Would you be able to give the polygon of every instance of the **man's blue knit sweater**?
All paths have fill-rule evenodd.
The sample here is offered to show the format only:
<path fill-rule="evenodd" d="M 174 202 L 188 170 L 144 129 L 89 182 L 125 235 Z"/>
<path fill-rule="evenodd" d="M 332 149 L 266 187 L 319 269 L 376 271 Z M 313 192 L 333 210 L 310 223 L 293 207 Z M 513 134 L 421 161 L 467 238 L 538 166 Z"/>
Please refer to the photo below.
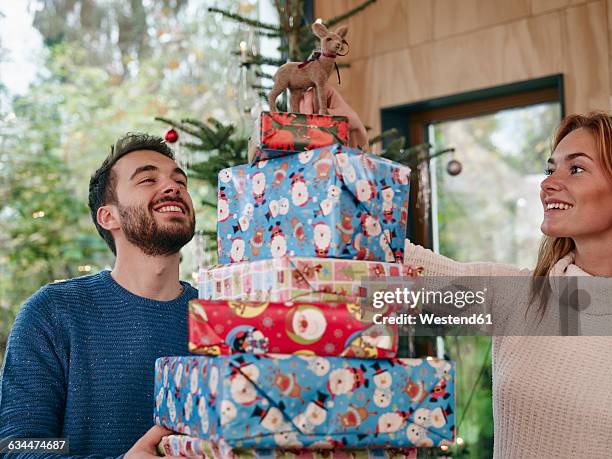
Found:
<path fill-rule="evenodd" d="M 180 297 L 171 301 L 156 301 L 134 295 L 116 283 L 108 270 L 100 273 L 45 286 L 30 298 L 18 314 L 10 335 L 0 381 L 0 439 L 8 437 L 68 437 L 71 455 L 118 456 L 126 452 L 153 424 L 154 393 L 154 362 L 159 356 L 187 355 L 187 325 L 188 301 L 197 296 L 197 290 L 183 282 L 184 290 Z"/>

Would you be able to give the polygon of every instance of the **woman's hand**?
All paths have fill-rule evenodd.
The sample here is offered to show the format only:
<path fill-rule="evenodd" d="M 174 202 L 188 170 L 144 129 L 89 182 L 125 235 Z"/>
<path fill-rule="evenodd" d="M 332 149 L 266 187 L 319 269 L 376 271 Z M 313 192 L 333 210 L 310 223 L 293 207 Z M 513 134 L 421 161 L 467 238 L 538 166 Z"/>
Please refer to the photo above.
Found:
<path fill-rule="evenodd" d="M 333 87 L 326 86 L 326 97 L 328 114 L 334 116 L 346 116 L 349 121 L 349 146 L 358 148 L 365 151 L 369 150 L 369 145 L 367 132 L 357 113 L 350 107 Z M 299 112 L 309 114 L 315 113 L 314 106 L 314 88 L 311 88 L 304 93 L 299 105 Z"/>

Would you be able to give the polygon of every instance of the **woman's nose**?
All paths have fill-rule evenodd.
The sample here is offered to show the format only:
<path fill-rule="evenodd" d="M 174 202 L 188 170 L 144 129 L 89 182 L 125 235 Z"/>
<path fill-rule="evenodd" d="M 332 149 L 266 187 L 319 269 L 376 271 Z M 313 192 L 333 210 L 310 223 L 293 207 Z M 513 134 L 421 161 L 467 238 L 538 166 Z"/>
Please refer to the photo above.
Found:
<path fill-rule="evenodd" d="M 546 192 L 559 191 L 562 187 L 560 180 L 552 175 L 550 175 L 544 179 L 541 183 L 541 189 Z"/>

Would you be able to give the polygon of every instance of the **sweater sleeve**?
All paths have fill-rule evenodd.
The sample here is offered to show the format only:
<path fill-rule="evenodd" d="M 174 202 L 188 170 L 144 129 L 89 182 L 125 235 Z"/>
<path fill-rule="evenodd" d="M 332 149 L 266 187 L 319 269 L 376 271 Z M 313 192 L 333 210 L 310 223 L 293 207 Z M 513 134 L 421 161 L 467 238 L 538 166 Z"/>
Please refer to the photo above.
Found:
<path fill-rule="evenodd" d="M 447 276 L 452 277 L 475 276 L 516 276 L 529 275 L 529 270 L 525 269 L 521 269 L 511 265 L 491 262 L 458 262 L 418 245 L 412 244 L 409 240 L 405 240 L 404 263 L 408 263 L 415 266 L 420 266 L 424 269 L 422 274 L 425 276 Z"/>
<path fill-rule="evenodd" d="M 47 438 L 61 438 L 62 434 L 67 385 L 67 351 L 61 344 L 61 334 L 57 312 L 44 287 L 31 297 L 23 306 L 17 316 L 8 339 L 4 363 L 0 376 L 0 439 Z M 12 459 L 86 457 L 93 458 L 102 456 L 70 456 L 55 454 L 13 453 L 6 456 Z M 0 456 L 4 456 L 4 452 L 0 452 Z"/>
<path fill-rule="evenodd" d="M 519 277 L 531 275 L 531 271 L 506 264 L 490 262 L 459 262 L 405 240 L 404 263 L 423 268 L 422 275 L 422 285 L 428 290 L 446 290 L 449 286 L 449 282 L 461 278 L 458 284 L 486 289 L 485 300 L 483 304 L 469 307 L 459 310 L 451 304 L 435 305 L 431 310 L 436 313 L 447 313 L 457 316 L 479 313 L 491 314 L 493 321 L 493 327 L 492 332 L 496 335 L 503 335 L 509 318 L 525 311 L 522 307 L 517 307 L 515 291 L 524 288 L 526 282 Z M 468 279 L 472 277 L 479 277 L 472 284 Z M 508 278 L 501 281 L 495 281 L 496 277 Z"/>

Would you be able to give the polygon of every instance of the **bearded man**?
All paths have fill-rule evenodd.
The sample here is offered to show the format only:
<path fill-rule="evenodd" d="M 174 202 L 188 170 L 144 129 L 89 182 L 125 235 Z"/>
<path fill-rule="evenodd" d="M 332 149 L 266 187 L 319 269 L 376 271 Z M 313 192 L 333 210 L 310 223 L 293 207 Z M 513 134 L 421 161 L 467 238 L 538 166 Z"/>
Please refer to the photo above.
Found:
<path fill-rule="evenodd" d="M 153 426 L 154 388 L 154 362 L 160 356 L 187 354 L 187 303 L 198 294 L 189 284 L 179 281 L 180 249 L 193 238 L 195 226 L 195 215 L 185 172 L 177 166 L 172 150 L 162 139 L 142 134 L 128 134 L 117 141 L 110 154 L 91 178 L 89 189 L 89 205 L 95 226 L 116 257 L 113 270 L 47 285 L 34 294 L 20 310 L 10 334 L 0 385 L 0 438 L 68 438 L 69 455 L 78 456 L 89 455 L 133 458 L 155 456 L 155 443 L 169 430 Z"/>

